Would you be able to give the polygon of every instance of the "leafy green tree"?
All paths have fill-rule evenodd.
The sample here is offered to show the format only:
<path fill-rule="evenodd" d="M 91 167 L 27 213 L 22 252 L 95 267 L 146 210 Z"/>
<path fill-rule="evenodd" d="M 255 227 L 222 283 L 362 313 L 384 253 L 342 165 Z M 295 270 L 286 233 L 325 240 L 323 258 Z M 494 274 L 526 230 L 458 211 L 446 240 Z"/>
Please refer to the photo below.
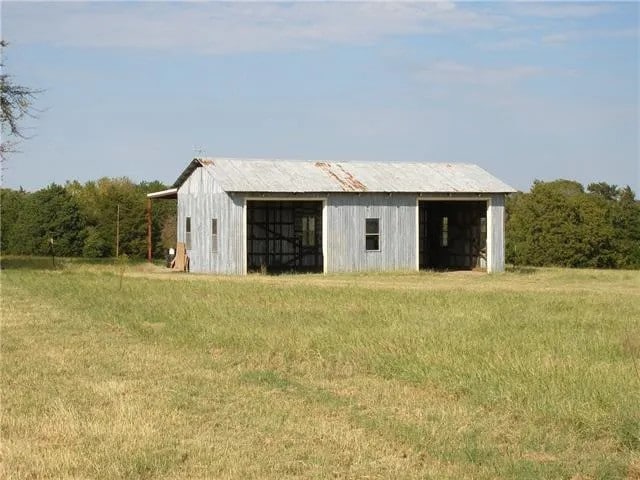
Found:
<path fill-rule="evenodd" d="M 571 198 L 583 194 L 583 187 L 578 183 L 565 180 L 547 183 L 536 180 L 529 194 L 523 194 L 513 198 L 509 203 L 508 218 L 507 251 L 509 255 L 509 260 L 518 264 L 541 265 L 549 264 L 562 265 L 572 265 L 571 253 L 575 248 L 575 223 L 578 216 Z"/>
<path fill-rule="evenodd" d="M 78 200 L 86 221 L 86 237 L 83 255 L 91 257 L 98 256 L 107 257 L 116 255 L 116 237 L 118 232 L 119 253 L 124 253 L 133 258 L 147 258 L 147 193 L 167 189 L 161 182 L 143 182 L 136 184 L 127 178 L 102 178 L 96 181 L 90 181 L 83 185 L 78 182 L 69 182 L 67 187 Z M 152 219 L 152 242 L 155 248 L 154 255 L 162 255 L 163 246 L 161 237 L 163 221 L 175 211 L 175 201 L 154 201 Z"/>
<path fill-rule="evenodd" d="M 620 194 L 620 189 L 616 185 L 612 185 L 605 182 L 599 182 L 597 183 L 590 183 L 587 187 L 587 191 L 592 194 L 599 196 L 607 200 L 617 200 Z"/>
<path fill-rule="evenodd" d="M 176 219 L 177 201 L 174 199 L 157 199 L 152 201 L 152 232 L 153 254 L 154 258 L 162 258 L 167 248 L 176 246 Z M 146 194 L 154 192 L 165 190 L 168 186 L 158 181 L 151 182 L 141 182 L 138 187 L 146 200 Z"/>
<path fill-rule="evenodd" d="M 18 216 L 17 227 L 13 233 L 13 249 L 15 253 L 25 254 L 48 255 L 51 251 L 50 239 L 53 239 L 53 248 L 57 256 L 78 256 L 82 252 L 84 229 L 84 220 L 80 212 L 80 208 L 74 198 L 60 185 L 52 184 L 45 188 L 28 195 Z"/>
<path fill-rule="evenodd" d="M 635 194 L 628 185 L 619 191 L 619 199 L 614 210 L 613 217 L 613 224 L 616 231 L 616 237 L 615 246 L 620 256 L 619 266 L 626 268 L 640 268 L 640 202 L 635 199 Z"/>
<path fill-rule="evenodd" d="M 585 195 L 580 197 L 577 203 L 580 217 L 580 222 L 576 232 L 579 237 L 580 248 L 577 252 L 579 256 L 575 261 L 575 266 L 603 268 L 614 268 L 618 266 L 620 258 L 615 246 L 616 232 L 613 225 L 613 211 L 614 205 L 604 197 Z"/>
<path fill-rule="evenodd" d="M 508 262 L 538 266 L 549 265 L 576 267 L 636 268 L 640 267 L 638 246 L 640 242 L 640 220 L 638 216 L 638 205 L 630 188 L 621 189 L 603 182 L 590 184 L 586 193 L 580 183 L 566 180 L 558 180 L 551 182 L 534 182 L 530 192 L 512 196 L 507 202 L 506 254 Z"/>
<path fill-rule="evenodd" d="M 87 226 L 85 234 L 86 232 L 82 253 L 83 257 L 94 258 L 99 258 L 108 256 L 109 250 L 109 246 L 105 240 L 104 240 L 95 226 Z"/>
<path fill-rule="evenodd" d="M 62 186 L 53 184 L 48 187 L 33 194 L 32 198 L 37 210 L 35 217 L 39 220 L 35 231 L 40 232 L 45 241 L 52 238 L 55 242 L 54 247 L 57 255 L 66 256 L 77 256 L 81 254 L 84 241 L 84 228 L 85 222 L 77 202 Z M 35 253 L 47 253 L 50 247 L 42 248 L 42 241 L 36 246 L 41 249 Z"/>
<path fill-rule="evenodd" d="M 102 178 L 97 181 L 88 184 L 84 193 L 84 211 L 89 225 L 95 227 L 95 233 L 92 237 L 100 237 L 105 247 L 103 251 L 109 256 L 114 256 L 118 253 L 124 253 L 134 257 L 144 256 L 146 231 L 144 199 L 137 193 L 135 184 L 127 178 Z M 118 245 L 119 252 L 115 252 Z"/>
<path fill-rule="evenodd" d="M 16 236 L 19 232 L 21 227 L 20 222 L 21 213 L 24 209 L 27 201 L 28 194 L 22 189 L 18 190 L 6 189 L 0 189 L 0 252 L 5 253 L 15 253 L 16 240 Z"/>
<path fill-rule="evenodd" d="M 116 255 L 116 230 L 119 222 L 119 253 L 136 258 L 147 258 L 147 193 L 166 189 L 165 185 L 156 181 L 137 184 L 126 178 L 102 178 L 82 184 L 76 181 L 67 182 L 65 186 L 52 185 L 34 193 L 5 189 L 1 189 L 1 224 L 0 246 L 2 253 L 27 254 L 47 254 L 49 250 L 48 238 L 54 238 L 54 246 L 57 255 L 82 255 L 86 257 L 108 257 Z M 176 200 L 158 200 L 153 202 L 152 227 L 154 251 L 154 257 L 163 257 L 165 248 L 175 245 L 175 231 L 172 241 L 166 227 L 172 223 L 175 230 Z"/>

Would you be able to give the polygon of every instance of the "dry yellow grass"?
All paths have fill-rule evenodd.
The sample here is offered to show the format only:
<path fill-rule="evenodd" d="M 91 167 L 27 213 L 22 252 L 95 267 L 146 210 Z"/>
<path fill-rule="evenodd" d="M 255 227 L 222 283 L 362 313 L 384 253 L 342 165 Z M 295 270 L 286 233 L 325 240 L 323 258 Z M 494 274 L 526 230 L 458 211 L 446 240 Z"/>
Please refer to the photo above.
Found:
<path fill-rule="evenodd" d="M 4 478 L 584 478 L 637 478 L 640 446 L 640 380 L 634 366 L 640 329 L 640 272 L 540 270 L 493 275 L 432 273 L 223 277 L 175 274 L 151 265 L 128 265 L 121 285 L 117 266 L 72 263 L 58 270 L 19 268 L 8 259 L 2 272 L 2 464 Z"/>

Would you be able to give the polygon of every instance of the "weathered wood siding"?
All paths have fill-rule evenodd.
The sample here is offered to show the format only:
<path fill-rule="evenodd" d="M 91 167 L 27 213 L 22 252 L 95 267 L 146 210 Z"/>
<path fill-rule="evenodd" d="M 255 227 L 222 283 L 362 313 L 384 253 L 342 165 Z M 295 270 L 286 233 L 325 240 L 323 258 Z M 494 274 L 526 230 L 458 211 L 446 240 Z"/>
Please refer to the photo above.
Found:
<path fill-rule="evenodd" d="M 487 210 L 487 271 L 491 273 L 503 272 L 505 265 L 505 255 L 504 250 L 505 246 L 504 233 L 504 219 L 505 221 L 504 210 L 505 198 L 504 194 L 495 194 L 489 199 Z"/>
<path fill-rule="evenodd" d="M 416 194 L 388 194 L 368 193 L 366 194 L 328 194 L 326 206 L 326 246 L 325 259 L 327 272 L 411 269 L 417 269 Z M 379 218 L 380 234 L 380 251 L 365 251 L 365 222 L 366 218 Z"/>
<path fill-rule="evenodd" d="M 190 258 L 190 267 L 192 272 L 206 272 L 228 274 L 244 274 L 243 215 L 243 199 L 239 196 L 231 196 L 224 192 L 209 173 L 203 168 L 197 168 L 178 190 L 177 237 L 179 242 L 184 242 L 186 234 L 185 228 L 187 216 L 191 218 L 191 247 L 187 252 Z M 212 252 L 211 219 L 217 218 L 218 226 L 218 247 L 216 252 Z"/>

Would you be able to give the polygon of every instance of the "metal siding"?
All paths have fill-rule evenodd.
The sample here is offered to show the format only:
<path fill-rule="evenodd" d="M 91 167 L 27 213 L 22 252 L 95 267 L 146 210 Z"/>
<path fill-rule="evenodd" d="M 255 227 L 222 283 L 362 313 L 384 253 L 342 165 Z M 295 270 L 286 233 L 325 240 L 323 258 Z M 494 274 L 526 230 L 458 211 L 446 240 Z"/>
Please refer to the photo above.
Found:
<path fill-rule="evenodd" d="M 326 259 L 328 272 L 411 269 L 415 271 L 417 250 L 416 239 L 416 195 L 392 194 L 371 194 L 339 194 L 329 195 L 327 199 L 327 251 Z M 366 251 L 365 244 L 365 218 L 380 218 L 380 251 Z"/>
<path fill-rule="evenodd" d="M 487 271 L 494 273 L 504 271 L 505 258 L 504 249 L 504 210 L 505 196 L 501 194 L 496 194 L 491 196 L 488 208 L 487 222 L 488 240 L 488 260 Z"/>
<path fill-rule="evenodd" d="M 194 171 L 186 180 L 178 191 L 178 215 L 177 222 L 178 228 L 177 237 L 179 242 L 185 242 L 185 217 L 191 217 L 191 248 L 187 253 L 190 258 L 191 271 L 198 272 L 229 274 L 243 274 L 242 254 L 243 256 L 242 235 L 242 207 L 241 198 L 234 198 L 224 192 L 209 173 L 200 167 Z M 211 221 L 214 217 L 218 219 L 218 252 L 212 252 Z"/>
<path fill-rule="evenodd" d="M 244 268 L 245 256 L 244 233 L 244 198 L 239 195 L 228 196 L 227 194 L 221 193 L 221 200 L 224 195 L 225 202 L 222 206 L 221 212 L 222 224 L 225 229 L 225 247 L 226 257 L 219 252 L 219 273 L 234 274 L 241 274 L 245 273 Z"/>
<path fill-rule="evenodd" d="M 178 241 L 185 242 L 185 218 L 190 215 L 192 224 L 192 247 L 188 252 L 192 271 L 227 274 L 245 274 L 244 204 L 246 198 L 281 198 L 285 196 L 292 200 L 310 198 L 326 198 L 323 234 L 325 264 L 326 272 L 339 272 L 377 270 L 415 269 L 418 262 L 417 235 L 417 199 L 415 194 L 399 193 L 337 193 L 288 195 L 249 193 L 226 193 L 206 168 L 196 168 L 178 189 Z M 489 203 L 487 214 L 488 247 L 489 251 L 488 268 L 490 272 L 504 271 L 504 194 L 493 194 Z M 380 218 L 380 251 L 367 252 L 365 248 L 365 218 Z M 210 222 L 212 218 L 218 218 L 218 253 L 211 252 Z"/>

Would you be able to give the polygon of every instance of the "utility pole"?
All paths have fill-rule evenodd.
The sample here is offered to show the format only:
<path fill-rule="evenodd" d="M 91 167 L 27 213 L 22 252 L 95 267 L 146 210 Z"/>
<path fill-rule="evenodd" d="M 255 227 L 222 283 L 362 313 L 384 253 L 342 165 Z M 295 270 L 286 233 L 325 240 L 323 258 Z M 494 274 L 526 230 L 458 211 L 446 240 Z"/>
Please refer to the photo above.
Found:
<path fill-rule="evenodd" d="M 116 258 L 120 257 L 119 256 L 119 232 L 120 212 L 120 206 L 121 205 L 117 204 L 117 212 L 116 233 Z"/>

